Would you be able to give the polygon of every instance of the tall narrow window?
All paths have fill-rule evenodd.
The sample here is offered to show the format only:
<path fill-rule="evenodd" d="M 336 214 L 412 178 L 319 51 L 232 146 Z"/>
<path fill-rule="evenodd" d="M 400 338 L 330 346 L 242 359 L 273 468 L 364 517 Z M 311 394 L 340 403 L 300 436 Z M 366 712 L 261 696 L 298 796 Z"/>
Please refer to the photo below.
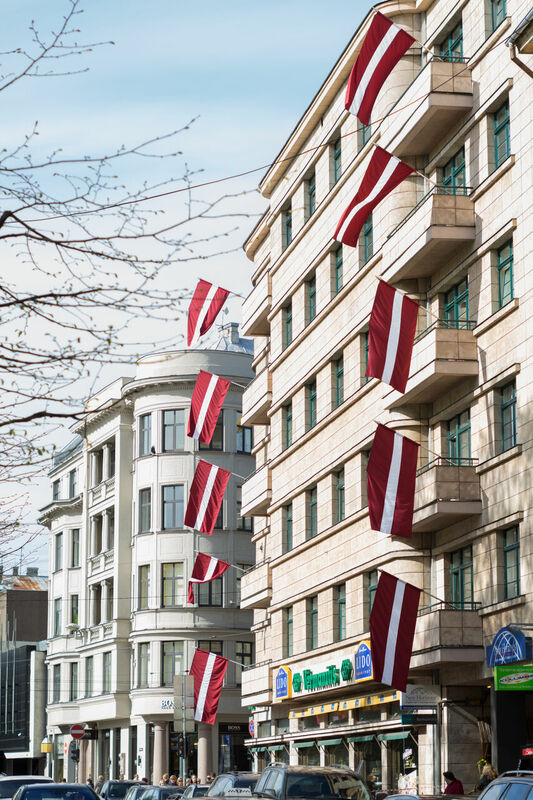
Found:
<path fill-rule="evenodd" d="M 78 662 L 70 662 L 70 693 L 69 697 L 70 701 L 75 701 L 78 697 L 78 686 L 79 666 Z"/>
<path fill-rule="evenodd" d="M 283 444 L 284 450 L 291 446 L 292 442 L 292 402 L 291 402 L 284 406 L 282 411 L 283 421 Z"/>
<path fill-rule="evenodd" d="M 496 29 L 501 23 L 505 19 L 506 13 L 506 0 L 491 0 L 491 17 L 492 31 L 496 30 Z"/>
<path fill-rule="evenodd" d="M 517 444 L 517 422 L 516 399 L 516 388 L 515 380 L 500 389 L 501 414 L 501 433 L 502 431 L 501 446 L 502 452 L 506 451 Z"/>
<path fill-rule="evenodd" d="M 447 428 L 448 459 L 459 465 L 468 465 L 471 457 L 471 442 L 470 411 L 467 410 L 448 421 Z"/>
<path fill-rule="evenodd" d="M 149 598 L 150 576 L 150 565 L 143 565 L 139 567 L 138 574 L 138 610 L 147 609 L 149 606 Z"/>
<path fill-rule="evenodd" d="M 361 246 L 360 244 L 361 252 L 361 264 L 362 266 L 369 261 L 373 254 L 373 218 L 371 213 L 365 221 L 363 227 L 361 238 Z"/>
<path fill-rule="evenodd" d="M 339 407 L 344 401 L 344 360 L 342 354 L 335 362 L 335 407 Z"/>
<path fill-rule="evenodd" d="M 287 248 L 291 244 L 293 235 L 292 228 L 292 209 L 289 207 L 282 212 L 283 226 L 283 249 Z"/>
<path fill-rule="evenodd" d="M 183 450 L 184 446 L 184 409 L 168 410 L 163 411 L 163 452 Z"/>
<path fill-rule="evenodd" d="M 366 376 L 366 371 L 368 366 L 369 352 L 369 330 L 362 332 L 360 339 L 360 354 L 361 376 L 361 386 L 365 385 L 371 378 Z"/>
<path fill-rule="evenodd" d="M 360 152 L 369 140 L 371 136 L 372 132 L 371 128 L 371 124 L 367 125 L 363 124 L 364 125 L 358 127 L 357 134 L 357 144 L 358 152 Z"/>
<path fill-rule="evenodd" d="M 462 21 L 459 22 L 447 35 L 445 39 L 441 42 L 440 53 L 441 58 L 446 61 L 460 61 L 463 56 L 463 42 Z"/>
<path fill-rule="evenodd" d="M 149 676 L 149 671 L 150 643 L 148 642 L 138 644 L 138 651 L 137 680 L 137 685 L 140 689 L 148 686 Z"/>
<path fill-rule="evenodd" d="M 61 570 L 63 567 L 63 534 L 61 533 L 55 535 L 54 562 L 54 570 L 57 571 Z"/>
<path fill-rule="evenodd" d="M 292 502 L 283 507 L 283 551 L 287 552 L 291 550 L 293 546 L 293 507 Z"/>
<path fill-rule="evenodd" d="M 201 584 L 198 585 L 198 605 L 203 606 L 222 607 L 223 603 L 223 578 L 220 577 L 207 583 Z"/>
<path fill-rule="evenodd" d="M 333 181 L 334 185 L 340 178 L 342 173 L 342 141 L 340 137 L 334 142 L 333 149 Z"/>
<path fill-rule="evenodd" d="M 162 526 L 164 530 L 178 529 L 183 527 L 184 517 L 184 488 L 182 484 L 177 485 L 163 486 L 162 491 Z"/>
<path fill-rule="evenodd" d="M 288 347 L 292 342 L 292 299 L 283 309 L 282 315 L 283 319 L 283 348 Z"/>
<path fill-rule="evenodd" d="M 182 606 L 184 598 L 183 589 L 184 582 L 183 575 L 183 562 L 175 562 L 173 563 L 166 563 L 162 564 L 162 597 L 161 604 L 163 608 Z"/>
<path fill-rule="evenodd" d="M 241 515 L 242 501 L 242 487 L 238 486 L 236 489 L 236 500 L 237 522 L 237 529 L 247 531 L 253 531 L 253 517 L 246 517 Z"/>
<path fill-rule="evenodd" d="M 341 244 L 335 251 L 333 255 L 333 295 L 335 295 L 343 288 L 343 250 Z"/>
<path fill-rule="evenodd" d="M 176 673 L 176 661 L 178 664 L 178 672 L 181 672 L 180 665 L 183 666 L 184 646 L 182 641 L 168 641 L 162 642 L 161 663 L 161 686 L 174 686 L 174 677 Z"/>
<path fill-rule="evenodd" d="M 511 154 L 511 129 L 509 121 L 509 104 L 507 100 L 498 110 L 494 112 L 494 166 L 499 167 Z"/>
<path fill-rule="evenodd" d="M 112 688 L 112 653 L 109 651 L 103 653 L 103 681 L 102 690 L 104 694 L 110 693 Z"/>
<path fill-rule="evenodd" d="M 215 450 L 219 451 L 223 450 L 224 442 L 223 430 L 224 428 L 224 412 L 222 408 L 219 414 L 213 435 L 210 444 L 199 442 L 199 450 Z"/>
<path fill-rule="evenodd" d="M 147 532 L 151 530 L 151 488 L 144 488 L 139 491 L 139 533 Z"/>
<path fill-rule="evenodd" d="M 309 430 L 316 425 L 317 417 L 317 388 L 316 379 L 306 385 L 307 425 L 307 430 Z"/>
<path fill-rule="evenodd" d="M 466 193 L 466 181 L 465 152 L 464 147 L 461 147 L 443 167 L 443 176 L 442 181 L 443 193 L 455 195 Z"/>
<path fill-rule="evenodd" d="M 240 423 L 240 416 L 239 418 L 236 430 L 236 452 L 246 454 L 250 454 L 253 446 L 253 430 L 251 426 L 245 426 Z"/>
<path fill-rule="evenodd" d="M 71 567 L 79 567 L 80 563 L 80 529 L 72 529 L 71 534 Z"/>
<path fill-rule="evenodd" d="M 54 608 L 53 631 L 53 635 L 58 637 L 61 633 L 62 625 L 62 599 L 57 597 L 54 601 Z"/>
<path fill-rule="evenodd" d="M 314 171 L 309 177 L 307 181 L 307 218 L 312 216 L 316 209 L 316 177 Z"/>
<path fill-rule="evenodd" d="M 308 522 L 307 531 L 307 539 L 310 539 L 316 536 L 318 531 L 318 523 L 317 514 L 318 510 L 317 495 L 317 487 L 315 486 L 310 489 L 306 492 L 307 506 L 307 518 Z"/>
<path fill-rule="evenodd" d="M 308 623 L 308 649 L 315 649 L 318 645 L 318 596 L 316 595 L 308 599 L 307 603 Z"/>
<path fill-rule="evenodd" d="M 458 608 L 464 610 L 468 610 L 472 609 L 473 593 L 473 570 L 472 547 L 470 546 L 454 551 L 450 555 L 451 602 Z"/>
<path fill-rule="evenodd" d="M 53 665 L 53 681 L 52 702 L 56 703 L 60 702 L 61 698 L 61 669 L 60 665 Z"/>
<path fill-rule="evenodd" d="M 60 499 L 60 479 L 53 481 L 52 486 L 52 501 L 56 501 Z"/>
<path fill-rule="evenodd" d="M 344 468 L 335 473 L 335 517 L 334 522 L 336 523 L 342 521 L 345 517 L 345 481 Z"/>
<path fill-rule="evenodd" d="M 512 239 L 505 243 L 502 247 L 497 250 L 498 291 L 499 308 L 503 307 L 514 298 L 513 276 L 513 244 Z"/>
<path fill-rule="evenodd" d="M 335 587 L 336 624 L 336 636 L 338 642 L 346 638 L 346 584 L 342 583 Z"/>
<path fill-rule="evenodd" d="M 74 469 L 69 472 L 69 498 L 74 498 L 77 493 L 77 471 L 78 470 Z"/>
<path fill-rule="evenodd" d="M 75 625 L 79 624 L 79 594 L 72 594 L 70 598 L 70 623 Z"/>
<path fill-rule="evenodd" d="M 520 553 L 519 532 L 517 527 L 512 527 L 503 532 L 504 572 L 504 599 L 511 599 L 520 595 Z"/>
<path fill-rule="evenodd" d="M 293 653 L 293 606 L 289 606 L 283 609 L 283 633 L 284 637 L 283 646 L 283 657 L 291 657 Z"/>
<path fill-rule="evenodd" d="M 313 274 L 306 283 L 307 311 L 307 325 L 316 317 L 316 275 L 314 272 Z"/>
<path fill-rule="evenodd" d="M 447 327 L 454 328 L 468 328 L 469 301 L 468 280 L 469 279 L 465 278 L 449 290 L 445 296 L 445 316 Z"/>
<path fill-rule="evenodd" d="M 139 422 L 139 456 L 144 456 L 150 454 L 152 445 L 151 414 L 145 414 L 140 417 Z"/>
<path fill-rule="evenodd" d="M 241 686 L 242 680 L 242 668 L 244 667 L 251 666 L 253 662 L 253 643 L 245 641 L 237 641 L 235 644 L 235 654 L 236 660 L 241 666 L 236 665 L 236 684 Z"/>
<path fill-rule="evenodd" d="M 85 659 L 85 696 L 90 698 L 93 694 L 94 690 L 93 680 L 94 680 L 94 656 L 90 656 Z"/>
<path fill-rule="evenodd" d="M 370 616 L 370 612 L 371 613 L 375 597 L 377 590 L 379 575 L 378 570 L 371 570 L 367 575 L 367 584 L 368 612 Z"/>

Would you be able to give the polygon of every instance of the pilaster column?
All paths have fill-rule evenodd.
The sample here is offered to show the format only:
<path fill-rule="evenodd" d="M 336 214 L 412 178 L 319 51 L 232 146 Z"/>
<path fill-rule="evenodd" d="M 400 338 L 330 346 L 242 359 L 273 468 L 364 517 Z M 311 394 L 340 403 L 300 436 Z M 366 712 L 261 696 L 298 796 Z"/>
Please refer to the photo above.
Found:
<path fill-rule="evenodd" d="M 107 621 L 108 601 L 108 597 L 109 587 L 108 582 L 105 580 L 100 583 L 101 589 L 101 596 L 100 617 L 100 621 L 103 622 Z"/>
<path fill-rule="evenodd" d="M 87 779 L 86 756 L 87 744 L 89 743 L 85 740 L 80 740 L 78 744 L 80 753 L 78 768 L 78 783 L 85 784 Z"/>
<path fill-rule="evenodd" d="M 110 548 L 110 539 L 109 535 L 110 529 L 110 510 L 105 510 L 102 514 L 102 548 L 104 552 L 108 551 Z"/>
<path fill-rule="evenodd" d="M 110 458 L 111 454 L 111 447 L 108 443 L 103 446 L 103 480 L 109 479 L 111 470 L 111 462 Z"/>
<path fill-rule="evenodd" d="M 87 740 L 86 759 L 85 765 L 86 773 L 86 779 L 91 776 L 94 784 L 96 784 L 97 776 L 94 770 L 93 760 L 94 746 L 94 740 Z"/>
<path fill-rule="evenodd" d="M 211 763 L 212 759 L 211 744 L 211 727 L 205 723 L 198 723 L 198 746 L 197 759 L 198 779 L 200 783 L 206 783 L 207 775 L 212 770 Z"/>
<path fill-rule="evenodd" d="M 166 732 L 166 723 L 155 723 L 154 728 L 154 743 L 153 766 L 153 784 L 157 786 L 162 778 L 163 774 L 168 771 L 168 752 Z"/>

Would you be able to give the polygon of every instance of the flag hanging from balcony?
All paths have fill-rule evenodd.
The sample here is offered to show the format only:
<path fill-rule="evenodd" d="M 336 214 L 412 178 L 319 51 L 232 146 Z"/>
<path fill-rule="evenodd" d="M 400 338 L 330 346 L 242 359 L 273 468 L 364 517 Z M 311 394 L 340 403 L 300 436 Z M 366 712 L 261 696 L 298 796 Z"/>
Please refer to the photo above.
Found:
<path fill-rule="evenodd" d="M 190 674 L 194 676 L 194 719 L 198 722 L 202 722 L 212 725 L 215 721 L 220 694 L 228 662 L 227 658 L 196 648 L 190 670 Z"/>
<path fill-rule="evenodd" d="M 230 385 L 230 381 L 200 369 L 192 397 L 188 425 L 188 436 L 207 444 L 211 442 L 221 408 Z"/>
<path fill-rule="evenodd" d="M 198 341 L 201 335 L 205 334 L 211 327 L 230 293 L 228 290 L 216 286 L 204 280 L 200 279 L 197 285 L 189 306 L 188 314 L 187 333 L 187 344 L 190 346 Z"/>
<path fill-rule="evenodd" d="M 379 580 L 370 615 L 370 633 L 374 680 L 402 691 L 406 691 L 406 686 L 413 644 L 419 601 L 421 590 L 413 585 L 400 580 L 386 572 L 381 571 Z"/>
<path fill-rule="evenodd" d="M 208 555 L 198 552 L 188 584 L 188 603 L 194 603 L 193 585 L 210 582 L 221 576 L 229 567 L 229 563 Z"/>
<path fill-rule="evenodd" d="M 418 444 L 412 440 L 399 434 L 383 425 L 379 424 L 375 434 L 367 466 L 367 489 L 370 523 L 373 530 L 396 536 L 410 537 L 412 533 L 412 525 Z"/>
<path fill-rule="evenodd" d="M 345 98 L 345 109 L 357 116 L 364 125 L 369 124 L 373 106 L 380 90 L 388 76 L 400 59 L 416 40 L 403 29 L 395 24 L 380 12 L 376 12 L 372 20 L 349 78 Z"/>
<path fill-rule="evenodd" d="M 417 303 L 387 283 L 380 280 L 378 286 L 372 309 L 369 325 L 369 346 L 366 376 L 378 378 L 400 392 L 405 392 L 410 366 L 419 307 Z"/>
<path fill-rule="evenodd" d="M 185 525 L 211 536 L 215 524 L 231 472 L 200 459 L 198 463 L 191 487 L 184 521 Z"/>
<path fill-rule="evenodd" d="M 409 175 L 413 172 L 414 168 L 393 156 L 381 147 L 376 146 L 357 192 L 351 202 L 342 215 L 334 235 L 334 239 L 352 247 L 356 246 L 362 228 L 367 218 L 380 201 L 385 197 Z"/>

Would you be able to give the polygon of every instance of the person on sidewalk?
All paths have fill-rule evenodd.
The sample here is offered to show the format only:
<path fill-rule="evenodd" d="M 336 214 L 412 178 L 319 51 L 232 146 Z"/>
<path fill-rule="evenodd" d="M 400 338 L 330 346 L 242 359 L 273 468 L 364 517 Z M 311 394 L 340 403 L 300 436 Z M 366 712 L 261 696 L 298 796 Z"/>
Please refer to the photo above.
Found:
<path fill-rule="evenodd" d="M 464 789 L 462 783 L 455 776 L 453 772 L 449 771 L 445 771 L 443 774 L 445 781 L 446 787 L 443 794 L 452 795 L 464 795 Z"/>
<path fill-rule="evenodd" d="M 498 773 L 490 763 L 487 763 L 483 768 L 480 779 L 475 789 L 479 792 L 483 791 L 486 787 L 490 783 L 498 776 Z"/>

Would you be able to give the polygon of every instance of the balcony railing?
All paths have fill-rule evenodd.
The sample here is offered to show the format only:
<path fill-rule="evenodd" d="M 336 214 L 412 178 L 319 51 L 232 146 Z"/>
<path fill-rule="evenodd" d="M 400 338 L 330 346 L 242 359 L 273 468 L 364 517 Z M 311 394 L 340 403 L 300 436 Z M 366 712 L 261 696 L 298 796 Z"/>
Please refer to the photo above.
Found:
<path fill-rule="evenodd" d="M 417 202 L 405 216 L 387 235 L 387 239 L 392 238 L 397 231 L 406 223 L 427 200 L 431 196 L 436 194 L 458 196 L 470 196 L 473 190 L 473 187 L 452 185 L 434 184 Z"/>
<path fill-rule="evenodd" d="M 416 474 L 418 476 L 437 466 L 464 466 L 466 467 L 477 466 L 479 462 L 479 458 L 466 458 L 438 456 L 428 462 L 417 469 Z"/>
<path fill-rule="evenodd" d="M 440 601 L 420 607 L 418 611 L 418 616 L 422 616 L 437 611 L 478 611 L 481 607 L 481 603 L 476 601 Z"/>
<path fill-rule="evenodd" d="M 477 326 L 477 321 L 473 320 L 467 320 L 461 319 L 457 320 L 453 319 L 448 320 L 439 318 L 434 320 L 431 324 L 416 335 L 414 341 L 415 343 L 421 340 L 433 330 L 437 328 L 448 329 L 457 329 L 472 330 Z"/>

